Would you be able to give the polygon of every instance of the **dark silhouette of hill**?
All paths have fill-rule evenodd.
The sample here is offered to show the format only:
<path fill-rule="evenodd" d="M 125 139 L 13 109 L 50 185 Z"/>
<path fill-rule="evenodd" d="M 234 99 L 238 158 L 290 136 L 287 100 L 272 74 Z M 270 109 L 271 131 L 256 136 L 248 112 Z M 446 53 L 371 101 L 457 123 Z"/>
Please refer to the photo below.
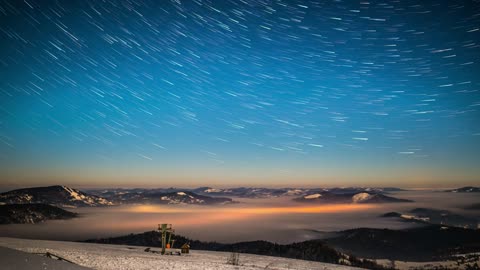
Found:
<path fill-rule="evenodd" d="M 360 257 L 369 258 L 385 258 L 393 260 L 420 261 L 426 261 L 443 260 L 451 258 L 454 254 L 460 254 L 471 253 L 480 251 L 480 230 L 450 227 L 433 225 L 429 226 L 400 230 L 362 228 L 343 231 L 333 238 L 325 239 L 326 243 L 335 248 L 344 252 L 353 254 Z"/>
<path fill-rule="evenodd" d="M 77 213 L 70 212 L 55 206 L 44 204 L 11 204 L 7 205 L 0 205 L 0 224 L 33 224 L 46 221 L 46 220 L 61 219 L 67 219 L 72 218 L 77 216 Z"/>

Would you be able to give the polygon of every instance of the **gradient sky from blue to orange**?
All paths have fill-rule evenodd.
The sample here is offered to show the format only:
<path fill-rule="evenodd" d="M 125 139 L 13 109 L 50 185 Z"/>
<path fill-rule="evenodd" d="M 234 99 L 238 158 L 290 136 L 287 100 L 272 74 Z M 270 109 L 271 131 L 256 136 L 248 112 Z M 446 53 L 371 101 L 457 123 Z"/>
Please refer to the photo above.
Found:
<path fill-rule="evenodd" d="M 78 186 L 188 186 L 205 185 L 228 186 L 250 185 L 309 186 L 361 185 L 392 186 L 443 186 L 474 185 L 480 182 L 480 75 L 480 3 L 473 1 L 386 1 L 381 3 L 345 1 L 129 1 L 122 2 L 75 1 L 2 1 L 0 13 L 0 176 L 3 185 L 39 185 L 56 183 Z"/>

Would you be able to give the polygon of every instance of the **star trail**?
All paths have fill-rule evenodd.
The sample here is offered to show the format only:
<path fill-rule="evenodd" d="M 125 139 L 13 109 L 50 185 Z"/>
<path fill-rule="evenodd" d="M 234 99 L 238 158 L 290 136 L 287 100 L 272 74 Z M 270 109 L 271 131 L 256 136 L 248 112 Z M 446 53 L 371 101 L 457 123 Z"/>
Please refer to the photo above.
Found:
<path fill-rule="evenodd" d="M 7 184 L 55 182 L 60 179 L 67 183 L 91 185 L 190 185 L 201 183 L 224 185 L 334 185 L 338 184 L 377 185 L 453 185 L 478 181 L 480 158 L 480 1 L 249 1 L 245 0 L 205 1 L 24 1 L 0 1 L 0 178 Z"/>

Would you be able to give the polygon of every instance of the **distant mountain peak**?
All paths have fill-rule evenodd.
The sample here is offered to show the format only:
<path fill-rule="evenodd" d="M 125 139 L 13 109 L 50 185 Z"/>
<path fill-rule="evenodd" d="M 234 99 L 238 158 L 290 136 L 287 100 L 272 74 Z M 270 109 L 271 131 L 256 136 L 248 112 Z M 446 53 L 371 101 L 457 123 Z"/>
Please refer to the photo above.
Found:
<path fill-rule="evenodd" d="M 145 198 L 152 202 L 155 202 L 171 204 L 200 204 L 198 205 L 215 204 L 230 203 L 233 201 L 229 198 L 217 197 L 212 197 L 200 195 L 189 191 L 176 191 L 178 192 L 162 193 L 150 194 L 147 196 Z M 160 196 L 160 201 L 156 201 L 156 198 Z"/>
<path fill-rule="evenodd" d="M 352 198 L 352 202 L 355 203 L 360 203 L 366 201 L 368 201 L 373 195 L 366 192 L 362 192 L 362 193 L 355 194 Z"/>

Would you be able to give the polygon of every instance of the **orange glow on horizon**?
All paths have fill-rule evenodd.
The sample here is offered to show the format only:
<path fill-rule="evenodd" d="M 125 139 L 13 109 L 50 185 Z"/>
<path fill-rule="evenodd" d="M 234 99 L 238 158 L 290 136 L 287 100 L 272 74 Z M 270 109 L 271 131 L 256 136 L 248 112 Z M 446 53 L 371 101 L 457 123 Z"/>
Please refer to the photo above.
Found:
<path fill-rule="evenodd" d="M 223 205 L 216 207 L 195 206 L 161 205 L 141 205 L 117 208 L 117 212 L 124 212 L 144 215 L 140 219 L 122 220 L 122 222 L 114 222 L 116 227 L 126 229 L 130 228 L 143 227 L 147 228 L 159 220 L 168 219 L 170 222 L 180 226 L 185 225 L 204 225 L 234 222 L 242 220 L 254 219 L 256 220 L 278 215 L 291 214 L 322 214 L 333 213 L 356 212 L 378 208 L 378 205 L 368 204 L 341 204 L 309 205 L 264 207 L 260 206 L 247 206 L 236 204 L 230 205 Z M 107 223 L 101 224 L 97 224 L 97 227 L 103 228 L 107 228 L 113 224 Z M 174 214 L 183 214 L 178 217 Z"/>
<path fill-rule="evenodd" d="M 128 212 L 145 213 L 187 213 L 191 212 L 200 213 L 222 213 L 220 212 L 251 214 L 280 214 L 293 213 L 291 214 L 300 213 L 331 213 L 342 212 L 357 211 L 377 208 L 377 205 L 369 204 L 326 204 L 328 205 L 304 206 L 295 206 L 273 207 L 248 207 L 244 208 L 238 207 L 228 207 L 208 208 L 198 207 L 180 208 L 172 206 L 144 205 L 135 206 L 127 210 Z"/>

